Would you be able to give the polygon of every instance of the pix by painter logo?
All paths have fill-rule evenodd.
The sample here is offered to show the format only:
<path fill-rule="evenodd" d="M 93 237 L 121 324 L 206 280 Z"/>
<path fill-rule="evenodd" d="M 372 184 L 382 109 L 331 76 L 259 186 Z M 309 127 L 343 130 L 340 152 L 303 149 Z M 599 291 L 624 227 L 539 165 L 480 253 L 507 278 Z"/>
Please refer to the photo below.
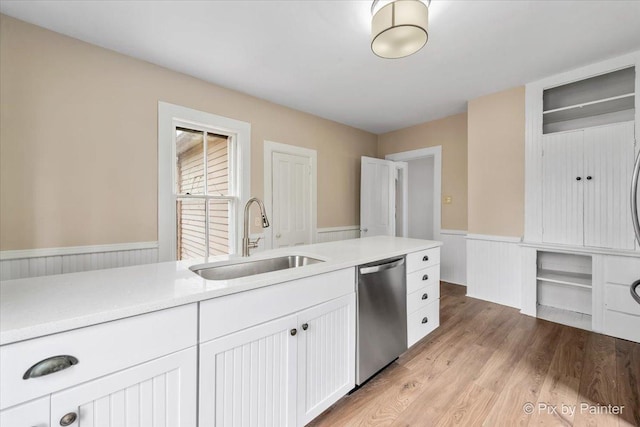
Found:
<path fill-rule="evenodd" d="M 624 409 L 624 405 L 607 405 L 593 404 L 586 402 L 581 402 L 577 405 L 559 404 L 553 405 L 546 402 L 539 402 L 535 404 L 531 402 L 526 402 L 522 408 L 523 412 L 527 415 L 531 415 L 535 413 L 539 414 L 572 416 L 577 413 L 595 415 L 605 414 L 620 415 Z"/>

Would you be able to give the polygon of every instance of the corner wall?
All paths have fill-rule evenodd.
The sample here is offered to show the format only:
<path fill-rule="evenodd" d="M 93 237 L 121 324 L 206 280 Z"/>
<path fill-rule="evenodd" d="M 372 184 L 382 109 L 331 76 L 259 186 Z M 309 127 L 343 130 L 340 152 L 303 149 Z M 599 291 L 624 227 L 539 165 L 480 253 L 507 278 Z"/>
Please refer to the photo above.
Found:
<path fill-rule="evenodd" d="M 467 237 L 467 295 L 474 297 L 518 308 L 521 304 L 521 254 L 519 243 L 524 231 L 524 150 L 525 128 L 525 90 L 523 86 L 470 100 L 468 104 L 468 139 L 469 233 Z"/>

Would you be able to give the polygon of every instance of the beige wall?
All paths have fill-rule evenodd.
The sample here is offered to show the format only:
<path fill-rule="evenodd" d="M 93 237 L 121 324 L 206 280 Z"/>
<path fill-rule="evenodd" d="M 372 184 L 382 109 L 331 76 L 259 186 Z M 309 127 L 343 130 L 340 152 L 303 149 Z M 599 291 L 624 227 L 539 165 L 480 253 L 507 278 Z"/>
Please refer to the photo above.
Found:
<path fill-rule="evenodd" d="M 378 156 L 382 158 L 388 154 L 441 145 L 442 149 L 442 196 L 452 196 L 452 204 L 442 204 L 442 214 L 441 225 L 442 229 L 467 230 L 467 114 L 463 113 L 380 135 L 378 139 Z"/>
<path fill-rule="evenodd" d="M 521 237 L 524 231 L 524 149 L 525 127 L 525 90 L 522 86 L 468 101 L 468 177 L 469 207 L 468 211 L 469 233 Z"/>
<path fill-rule="evenodd" d="M 157 104 L 160 100 L 248 122 L 252 124 L 251 195 L 263 196 L 263 140 L 269 140 L 318 150 L 318 227 L 359 225 L 359 193 L 360 155 L 376 156 L 378 137 L 369 133 L 280 106 L 39 28 L 2 15 L 0 19 L 0 196 L 0 250 L 7 250 L 132 242 L 157 240 Z"/>

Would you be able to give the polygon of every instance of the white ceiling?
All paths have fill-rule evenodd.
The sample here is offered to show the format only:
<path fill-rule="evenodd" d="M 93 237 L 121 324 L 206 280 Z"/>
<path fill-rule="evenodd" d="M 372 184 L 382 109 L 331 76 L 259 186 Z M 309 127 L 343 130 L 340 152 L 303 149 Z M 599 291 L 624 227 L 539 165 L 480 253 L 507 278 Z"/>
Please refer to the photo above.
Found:
<path fill-rule="evenodd" d="M 465 111 L 467 100 L 529 82 L 562 71 L 635 50 L 640 49 L 640 1 L 432 1 L 430 9 L 430 39 L 425 48 L 413 56 L 397 60 L 387 60 L 376 57 L 369 49 L 370 1 L 4 1 L 0 2 L 0 12 L 31 23 L 220 85 L 375 133 L 381 133 Z"/>

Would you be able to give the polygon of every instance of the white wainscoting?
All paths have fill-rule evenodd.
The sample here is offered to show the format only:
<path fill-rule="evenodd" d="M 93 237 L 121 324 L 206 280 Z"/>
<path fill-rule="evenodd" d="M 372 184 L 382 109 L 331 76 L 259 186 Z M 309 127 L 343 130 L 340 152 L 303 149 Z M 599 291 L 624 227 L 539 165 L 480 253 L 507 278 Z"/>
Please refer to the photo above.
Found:
<path fill-rule="evenodd" d="M 448 230 L 442 229 L 440 239 L 443 243 L 441 250 L 441 280 L 447 282 L 466 286 L 467 282 L 467 247 L 466 238 L 467 232 L 460 230 Z"/>
<path fill-rule="evenodd" d="M 358 238 L 360 237 L 360 226 L 344 226 L 342 227 L 338 227 L 320 228 L 317 230 L 316 243 L 320 243 L 343 240 Z"/>
<path fill-rule="evenodd" d="M 485 300 L 517 308 L 521 308 L 521 282 L 522 278 L 521 269 L 521 249 L 519 245 L 521 238 L 470 234 L 466 236 L 467 256 L 467 296 Z"/>
<path fill-rule="evenodd" d="M 140 242 L 136 243 L 41 249 L 17 251 L 6 251 L 0 252 L 0 280 L 8 280 L 49 275 L 78 272 L 143 264 L 158 262 L 158 242 Z"/>

